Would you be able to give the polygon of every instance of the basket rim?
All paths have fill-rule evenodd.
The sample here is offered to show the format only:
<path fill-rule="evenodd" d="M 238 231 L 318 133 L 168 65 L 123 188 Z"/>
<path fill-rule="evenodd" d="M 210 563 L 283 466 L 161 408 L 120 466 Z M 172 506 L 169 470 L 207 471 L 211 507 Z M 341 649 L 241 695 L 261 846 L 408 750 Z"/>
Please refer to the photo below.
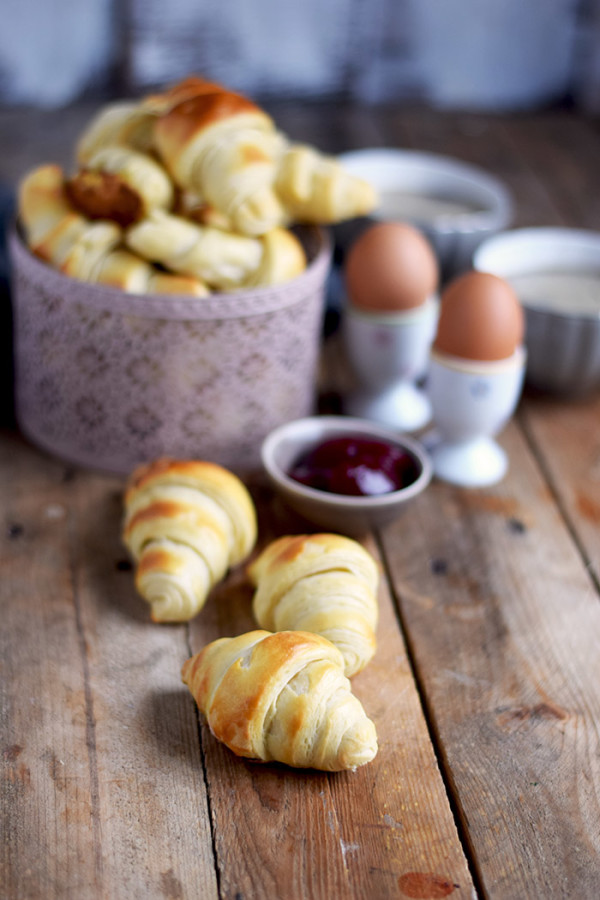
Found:
<path fill-rule="evenodd" d="M 76 280 L 55 269 L 35 256 L 26 245 L 20 233 L 18 223 L 15 219 L 8 227 L 8 243 L 13 291 L 17 275 L 25 275 L 34 287 L 41 287 L 47 292 L 59 294 L 63 302 L 85 305 L 123 315 L 134 315 L 146 318 L 206 320 L 244 318 L 279 311 L 303 301 L 316 290 L 324 287 L 332 256 L 332 242 L 329 232 L 321 226 L 301 226 L 306 240 L 314 240 L 317 249 L 303 273 L 284 283 L 235 292 L 215 293 L 203 298 L 183 295 L 134 294 L 109 286 Z"/>

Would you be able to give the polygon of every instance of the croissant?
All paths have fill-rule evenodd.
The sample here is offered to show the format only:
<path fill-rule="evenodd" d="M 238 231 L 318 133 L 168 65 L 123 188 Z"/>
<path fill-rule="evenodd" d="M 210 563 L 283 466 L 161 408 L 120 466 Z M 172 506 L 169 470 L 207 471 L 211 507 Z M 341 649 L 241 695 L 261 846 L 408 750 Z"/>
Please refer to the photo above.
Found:
<path fill-rule="evenodd" d="M 185 295 L 205 298 L 210 292 L 205 284 L 198 279 L 190 276 L 176 275 L 159 270 L 135 254 L 123 249 L 118 249 L 104 257 L 94 274 L 94 282 L 135 294 Z"/>
<path fill-rule="evenodd" d="M 110 146 L 128 147 L 148 154 L 153 148 L 153 130 L 157 117 L 166 113 L 174 106 L 190 98 L 214 89 L 215 85 L 197 76 L 190 76 L 160 93 L 149 95 L 139 101 L 121 101 L 109 104 L 101 108 L 92 118 L 79 137 L 76 146 L 76 159 L 81 166 L 85 166 L 98 151 Z"/>
<path fill-rule="evenodd" d="M 375 633 L 378 617 L 377 590 L 379 575 L 376 561 L 358 542 L 336 534 L 314 534 L 282 537 L 270 544 L 248 567 L 248 574 L 256 589 L 253 601 L 253 612 L 259 626 L 270 631 L 299 630 L 318 633 L 337 646 L 343 656 L 346 676 L 350 677 L 362 669 L 374 655 L 376 644 Z"/>
<path fill-rule="evenodd" d="M 125 238 L 127 246 L 140 255 L 178 273 L 195 276 L 206 282 L 212 289 L 225 290 L 274 284 L 293 278 L 305 269 L 306 257 L 300 241 L 290 232 L 282 228 L 276 228 L 260 238 L 228 232 L 216 227 L 196 223 L 160 210 L 154 210 L 148 217 L 128 228 Z"/>
<path fill-rule="evenodd" d="M 173 189 L 171 181 L 164 169 L 151 157 L 125 147 L 107 146 L 91 156 L 84 167 L 68 180 L 66 187 L 69 196 L 75 207 L 90 219 L 112 219 L 122 226 L 126 226 L 144 217 L 154 208 L 168 209 L 173 204 Z"/>
<path fill-rule="evenodd" d="M 48 164 L 29 172 L 20 182 L 18 196 L 18 212 L 28 246 L 39 257 L 67 275 L 80 280 L 104 284 L 134 293 L 185 294 L 202 297 L 209 293 L 205 284 L 197 278 L 178 276 L 161 272 L 146 261 L 119 247 L 124 233 L 114 221 L 90 221 L 74 208 L 68 194 L 65 177 L 61 166 Z"/>
<path fill-rule="evenodd" d="M 95 270 L 104 256 L 120 243 L 122 232 L 116 223 L 105 221 L 91 222 L 74 210 L 66 193 L 64 175 L 60 165 L 47 164 L 32 171 L 23 179 L 19 187 L 18 205 L 20 218 L 28 245 L 36 255 L 72 277 L 90 281 Z"/>
<path fill-rule="evenodd" d="M 173 211 L 175 214 L 181 216 L 201 225 L 210 225 L 225 231 L 232 231 L 232 225 L 228 218 L 218 210 L 208 204 L 196 193 L 184 190 L 177 190 Z"/>
<path fill-rule="evenodd" d="M 155 209 L 148 217 L 133 225 L 127 230 L 125 238 L 127 246 L 136 253 L 177 273 L 195 276 L 208 283 L 211 287 L 221 289 L 236 288 L 245 281 L 248 276 L 258 268 L 262 254 L 262 246 L 256 238 L 225 232 L 210 226 L 201 226 L 180 217 Z"/>
<path fill-rule="evenodd" d="M 271 117 L 247 98 L 216 85 L 211 85 L 209 89 L 174 106 L 157 119 L 154 129 L 154 141 L 158 154 L 176 182 L 180 187 L 198 194 L 230 221 L 233 229 L 245 234 L 260 235 L 286 222 L 286 214 L 274 190 L 274 182 L 278 161 L 286 146 L 286 138 L 276 129 Z"/>
<path fill-rule="evenodd" d="M 217 639 L 183 664 L 182 680 L 189 688 L 213 735 L 237 755 L 266 762 L 275 761 L 296 767 L 309 767 L 329 771 L 352 769 L 372 761 L 377 752 L 377 738 L 374 723 L 367 717 L 359 700 L 352 694 L 350 683 L 343 673 L 343 662 L 340 652 L 327 640 L 315 634 L 297 631 L 270 632 L 259 629 L 237 637 Z"/>
<path fill-rule="evenodd" d="M 53 164 L 47 164 L 30 171 L 20 182 L 18 192 L 18 212 L 28 245 L 34 253 L 49 262 L 61 258 L 63 244 L 66 251 L 85 229 L 88 221 L 74 210 L 64 191 L 64 175 L 60 166 Z"/>
<path fill-rule="evenodd" d="M 251 552 L 256 539 L 256 513 L 251 497 L 243 484 L 234 474 L 214 463 L 190 460 L 179 461 L 164 458 L 140 467 L 132 474 L 125 493 L 125 518 L 122 538 L 137 563 L 135 587 L 151 606 L 151 616 L 154 621 L 187 621 L 201 609 L 212 586 L 224 576 L 228 568 L 237 565 Z"/>
<path fill-rule="evenodd" d="M 120 101 L 103 106 L 88 124 L 78 139 L 76 145 L 76 160 L 80 166 L 85 166 L 98 151 L 109 146 L 126 146 L 147 154 L 152 149 L 153 141 L 153 129 L 156 115 L 151 108 L 146 108 L 136 101 Z"/>
<path fill-rule="evenodd" d="M 312 147 L 301 145 L 291 145 L 279 161 L 275 188 L 289 216 L 293 221 L 318 224 L 329 224 L 367 214 L 375 208 L 377 201 L 375 190 L 369 183 L 347 172 L 335 158 L 324 155 Z"/>
<path fill-rule="evenodd" d="M 207 297 L 211 293 L 207 286 L 201 280 L 191 276 L 177 275 L 160 271 L 151 266 L 151 273 L 146 288 L 143 293 L 166 295 L 184 295 L 198 297 Z"/>
<path fill-rule="evenodd" d="M 278 284 L 289 280 L 297 276 L 306 268 L 307 260 L 302 244 L 293 233 L 283 227 L 276 227 L 261 237 L 262 253 L 260 264 L 254 272 L 250 274 L 243 284 L 246 288 Z"/>

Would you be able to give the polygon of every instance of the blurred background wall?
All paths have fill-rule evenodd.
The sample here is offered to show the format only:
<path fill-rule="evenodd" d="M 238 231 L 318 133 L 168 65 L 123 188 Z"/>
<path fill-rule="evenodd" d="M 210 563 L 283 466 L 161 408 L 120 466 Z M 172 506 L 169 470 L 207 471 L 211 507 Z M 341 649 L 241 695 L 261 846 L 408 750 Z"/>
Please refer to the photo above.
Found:
<path fill-rule="evenodd" d="M 442 107 L 493 110 L 529 109 L 558 102 L 570 101 L 589 113 L 600 113 L 600 0 L 295 0 L 82 0 L 4 0 L 3 28 L 0 32 L 0 104 L 53 108 L 82 99 L 135 95 L 195 71 L 256 97 L 343 98 L 370 104 L 413 99 Z"/>

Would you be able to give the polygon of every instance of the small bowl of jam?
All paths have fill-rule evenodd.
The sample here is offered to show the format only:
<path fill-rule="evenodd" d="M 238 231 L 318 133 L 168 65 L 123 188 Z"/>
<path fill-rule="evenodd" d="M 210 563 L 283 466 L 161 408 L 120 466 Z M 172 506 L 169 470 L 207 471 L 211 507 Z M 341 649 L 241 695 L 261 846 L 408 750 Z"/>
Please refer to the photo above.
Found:
<path fill-rule="evenodd" d="M 319 527 L 349 535 L 359 535 L 384 525 L 396 518 L 404 508 L 405 503 L 420 494 L 432 479 L 432 468 L 429 456 L 423 447 L 413 439 L 365 420 L 343 416 L 315 416 L 289 422 L 272 431 L 262 444 L 262 463 L 271 482 L 288 506 Z"/>

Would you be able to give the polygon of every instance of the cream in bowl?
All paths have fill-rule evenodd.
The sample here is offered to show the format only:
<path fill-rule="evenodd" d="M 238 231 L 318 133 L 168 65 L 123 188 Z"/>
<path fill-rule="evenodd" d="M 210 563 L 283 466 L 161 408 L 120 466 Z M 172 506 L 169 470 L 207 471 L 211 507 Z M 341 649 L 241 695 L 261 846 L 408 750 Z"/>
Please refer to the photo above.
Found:
<path fill-rule="evenodd" d="M 473 264 L 476 269 L 503 277 L 511 284 L 523 306 L 526 318 L 527 382 L 537 388 L 563 394 L 582 394 L 600 386 L 600 233 L 585 230 L 543 227 L 509 231 L 484 242 L 474 254 Z"/>
<path fill-rule="evenodd" d="M 432 244 L 445 275 L 455 274 L 469 267 L 475 248 L 485 239 L 508 226 L 512 218 L 512 200 L 504 184 L 484 170 L 455 159 L 436 154 L 392 148 L 372 148 L 345 153 L 339 158 L 346 171 L 368 180 L 378 192 L 379 202 L 369 218 L 379 221 L 405 221 L 422 229 Z"/>
<path fill-rule="evenodd" d="M 342 416 L 315 416 L 289 422 L 272 431 L 262 444 L 262 463 L 271 482 L 288 506 L 319 527 L 349 535 L 359 535 L 371 529 L 385 525 L 400 514 L 406 502 L 421 493 L 430 481 L 432 472 L 429 456 L 418 442 L 362 419 Z"/>

